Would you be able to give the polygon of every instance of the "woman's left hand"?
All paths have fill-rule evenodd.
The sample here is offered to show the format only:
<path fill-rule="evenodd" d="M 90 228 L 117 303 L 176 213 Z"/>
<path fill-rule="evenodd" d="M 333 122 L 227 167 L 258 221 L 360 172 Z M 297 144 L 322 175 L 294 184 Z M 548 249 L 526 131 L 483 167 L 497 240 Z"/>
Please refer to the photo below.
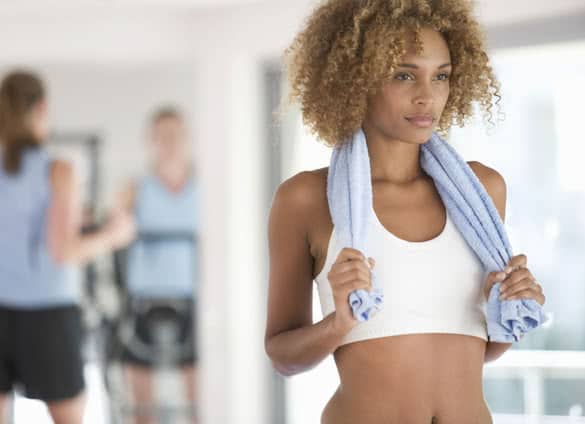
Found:
<path fill-rule="evenodd" d="M 545 302 L 545 298 L 542 288 L 538 283 L 527 267 L 527 257 L 522 253 L 511 258 L 503 272 L 507 275 L 503 280 L 500 279 L 494 280 L 493 276 L 499 273 L 489 273 L 492 278 L 488 277 L 484 289 L 484 294 L 486 299 L 488 299 L 491 288 L 498 281 L 502 281 L 500 288 L 500 300 L 527 299 L 533 299 L 542 306 Z"/>

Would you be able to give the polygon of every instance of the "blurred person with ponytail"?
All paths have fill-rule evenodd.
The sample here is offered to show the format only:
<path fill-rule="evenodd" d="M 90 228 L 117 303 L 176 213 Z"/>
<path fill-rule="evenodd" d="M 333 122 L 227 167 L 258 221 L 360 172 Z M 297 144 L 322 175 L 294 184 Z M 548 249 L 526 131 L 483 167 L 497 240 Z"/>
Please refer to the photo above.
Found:
<path fill-rule="evenodd" d="M 84 384 L 81 350 L 82 331 L 79 305 L 81 292 L 75 266 L 85 263 L 100 255 L 124 245 L 134 237 L 134 224 L 130 215 L 121 210 L 115 211 L 102 229 L 91 234 L 80 235 L 82 212 L 80 187 L 72 165 L 66 161 L 50 159 L 45 146 L 49 128 L 47 100 L 44 85 L 39 77 L 29 71 L 14 71 L 7 75 L 0 84 L 0 270 L 0 424 L 5 415 L 8 396 L 17 384 L 24 396 L 44 401 L 55 423 L 81 423 L 84 409 Z"/>

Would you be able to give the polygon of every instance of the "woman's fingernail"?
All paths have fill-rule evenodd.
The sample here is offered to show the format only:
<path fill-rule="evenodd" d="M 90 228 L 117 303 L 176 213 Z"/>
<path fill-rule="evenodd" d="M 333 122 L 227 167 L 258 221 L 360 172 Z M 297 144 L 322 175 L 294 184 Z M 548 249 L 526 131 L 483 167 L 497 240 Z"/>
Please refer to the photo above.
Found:
<path fill-rule="evenodd" d="M 506 277 L 506 273 L 502 272 L 498 273 L 496 276 L 497 278 L 502 279 Z"/>

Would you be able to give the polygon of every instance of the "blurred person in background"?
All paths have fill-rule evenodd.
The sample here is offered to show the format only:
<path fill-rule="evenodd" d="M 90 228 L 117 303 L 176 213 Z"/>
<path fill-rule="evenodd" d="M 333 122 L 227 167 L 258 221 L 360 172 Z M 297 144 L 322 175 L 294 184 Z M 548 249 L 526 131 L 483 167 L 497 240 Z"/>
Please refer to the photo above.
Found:
<path fill-rule="evenodd" d="M 22 390 L 24 396 L 45 402 L 55 423 L 81 424 L 85 405 L 85 386 L 81 353 L 82 331 L 79 305 L 81 289 L 76 267 L 125 244 L 134 237 L 134 224 L 131 216 L 123 210 L 113 211 L 108 221 L 100 230 L 87 235 L 81 235 L 82 215 L 80 185 L 72 164 L 62 160 L 51 160 L 46 149 L 49 123 L 47 97 L 42 80 L 32 72 L 18 70 L 6 75 L 0 85 L 0 370 L 0 418 L 6 415 L 9 394 L 15 386 Z"/>
<path fill-rule="evenodd" d="M 154 112 L 150 119 L 147 138 L 150 157 L 150 169 L 147 175 L 130 183 L 120 196 L 121 206 L 134 215 L 137 229 L 137 238 L 127 251 L 127 290 L 130 301 L 170 306 L 171 310 L 177 304 L 188 306 L 174 317 L 178 319 L 177 343 L 183 347 L 176 364 L 180 370 L 189 404 L 194 408 L 196 399 L 196 370 L 197 356 L 194 320 L 199 269 L 197 241 L 199 206 L 198 186 L 189 136 L 182 114 L 174 107 L 162 107 Z M 135 423 L 155 423 L 157 411 L 154 371 L 160 361 L 154 348 L 149 358 L 137 356 L 131 349 L 126 349 L 123 358 L 127 365 L 127 372 L 137 412 Z M 147 315 L 137 311 L 135 323 L 136 336 L 150 348 L 155 342 L 151 323 Z"/>

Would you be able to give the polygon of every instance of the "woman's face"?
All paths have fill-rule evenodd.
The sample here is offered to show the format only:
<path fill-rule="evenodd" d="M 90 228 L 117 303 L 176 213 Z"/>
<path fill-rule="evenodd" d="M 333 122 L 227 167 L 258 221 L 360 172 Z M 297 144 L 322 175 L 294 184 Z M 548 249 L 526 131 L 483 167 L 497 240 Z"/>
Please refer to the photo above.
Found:
<path fill-rule="evenodd" d="M 174 117 L 163 117 L 153 124 L 151 132 L 151 139 L 153 158 L 156 163 L 173 164 L 177 164 L 185 162 L 188 158 L 189 153 L 186 129 L 181 119 Z"/>
<path fill-rule="evenodd" d="M 49 131 L 48 118 L 48 109 L 46 100 L 41 100 L 34 104 L 31 110 L 29 115 L 30 123 L 30 130 L 33 136 L 39 143 L 43 143 L 48 136 Z"/>
<path fill-rule="evenodd" d="M 415 54 L 411 40 L 407 41 L 407 53 L 401 59 L 391 77 L 369 101 L 365 120 L 365 124 L 376 129 L 387 138 L 400 140 L 406 142 L 422 144 L 428 141 L 439 120 L 449 95 L 449 77 L 451 70 L 449 49 L 446 42 L 440 33 L 428 28 L 423 28 L 420 33 L 424 51 L 419 55 Z"/>

